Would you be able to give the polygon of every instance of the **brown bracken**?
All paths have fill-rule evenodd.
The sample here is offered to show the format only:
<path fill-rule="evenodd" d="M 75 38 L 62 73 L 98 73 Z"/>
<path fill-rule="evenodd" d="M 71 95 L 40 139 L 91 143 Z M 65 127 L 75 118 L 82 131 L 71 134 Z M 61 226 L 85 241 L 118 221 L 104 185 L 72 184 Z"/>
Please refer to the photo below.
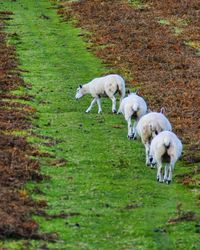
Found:
<path fill-rule="evenodd" d="M 14 90 L 21 86 L 26 86 L 17 68 L 17 63 L 14 46 L 8 45 L 6 41 L 7 36 L 4 31 L 5 21 L 10 19 L 12 13 L 8 12 L 0 12 L 0 101 L 0 182 L 0 240 L 7 238 L 21 238 L 44 239 L 52 239 L 51 235 L 43 234 L 38 234 L 38 224 L 30 216 L 44 205 L 40 203 L 34 202 L 29 196 L 27 192 L 24 188 L 24 184 L 29 180 L 37 181 L 44 178 L 38 173 L 39 165 L 38 161 L 29 159 L 33 150 L 24 137 L 13 136 L 11 132 L 17 130 L 27 129 L 31 127 L 30 118 L 34 111 L 31 107 L 16 102 L 14 101 L 18 98 L 9 93 L 10 90 Z M 22 96 L 22 99 L 28 99 L 28 96 Z"/>

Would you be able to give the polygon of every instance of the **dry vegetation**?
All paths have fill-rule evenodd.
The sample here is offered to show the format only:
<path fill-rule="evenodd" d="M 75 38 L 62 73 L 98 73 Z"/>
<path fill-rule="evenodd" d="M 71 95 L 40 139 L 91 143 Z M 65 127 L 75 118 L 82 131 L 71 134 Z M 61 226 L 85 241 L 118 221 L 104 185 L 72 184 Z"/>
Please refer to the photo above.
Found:
<path fill-rule="evenodd" d="M 11 90 L 15 90 L 21 86 L 26 86 L 20 75 L 19 71 L 17 68 L 17 62 L 14 47 L 7 45 L 7 35 L 3 32 L 4 24 L 4 20 L 7 20 L 11 18 L 12 13 L 8 12 L 0 12 L 0 96 L 1 100 L 0 117 L 0 185 L 1 190 L 0 197 L 1 202 L 0 203 L 0 239 L 11 237 L 19 238 L 48 238 L 48 236 L 38 234 L 38 224 L 31 219 L 31 214 L 46 204 L 43 202 L 35 202 L 29 198 L 27 191 L 24 190 L 24 184 L 29 180 L 40 181 L 43 177 L 38 173 L 39 163 L 35 160 L 31 160 L 29 156 L 34 152 L 34 149 L 29 146 L 25 138 L 11 135 L 13 131 L 26 129 L 31 127 L 30 118 L 34 110 L 28 106 L 13 101 L 16 99 L 26 99 L 30 97 L 26 96 L 15 96 L 9 93 Z"/>

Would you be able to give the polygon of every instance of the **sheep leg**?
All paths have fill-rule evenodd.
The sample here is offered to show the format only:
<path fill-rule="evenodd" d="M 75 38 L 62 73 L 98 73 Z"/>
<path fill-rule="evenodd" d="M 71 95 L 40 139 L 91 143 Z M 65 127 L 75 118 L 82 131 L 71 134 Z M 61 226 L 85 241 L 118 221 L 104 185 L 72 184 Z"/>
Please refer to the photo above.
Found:
<path fill-rule="evenodd" d="M 121 114 L 122 112 L 120 108 L 119 108 L 117 112 L 117 114 Z"/>
<path fill-rule="evenodd" d="M 138 122 L 136 121 L 135 120 L 132 130 L 133 138 L 135 141 L 136 137 L 136 127 Z"/>
<path fill-rule="evenodd" d="M 162 182 L 163 182 L 162 175 L 162 163 L 158 163 L 157 168 L 157 181 Z"/>
<path fill-rule="evenodd" d="M 120 105 L 124 97 L 122 96 L 120 96 Z"/>
<path fill-rule="evenodd" d="M 86 109 L 86 113 L 89 113 L 97 101 L 97 98 L 94 98 L 91 103 L 87 110 Z"/>
<path fill-rule="evenodd" d="M 172 175 L 173 167 L 170 163 L 169 168 L 169 173 L 167 181 L 167 184 L 170 184 L 172 180 Z"/>
<path fill-rule="evenodd" d="M 102 113 L 101 102 L 101 100 L 98 96 L 97 101 L 98 109 L 98 113 Z"/>
<path fill-rule="evenodd" d="M 133 139 L 132 125 L 132 122 L 130 117 L 127 121 L 128 125 L 128 139 Z"/>
<path fill-rule="evenodd" d="M 169 166 L 169 164 L 166 164 L 165 167 L 164 177 L 163 182 L 167 182 L 168 180 Z"/>
<path fill-rule="evenodd" d="M 115 96 L 114 96 L 110 98 L 112 101 L 112 112 L 115 113 L 116 113 L 116 100 Z"/>
<path fill-rule="evenodd" d="M 117 112 L 117 114 L 121 114 L 123 112 L 120 110 L 120 106 L 123 99 L 123 96 L 121 96 L 120 99 L 120 103 L 119 108 Z"/>
<path fill-rule="evenodd" d="M 171 161 L 169 165 L 169 174 L 167 180 L 167 184 L 170 184 L 172 180 L 172 174 L 174 167 L 175 162 L 172 160 Z"/>
<path fill-rule="evenodd" d="M 148 141 L 146 144 L 145 142 L 145 146 L 146 158 L 146 165 L 149 166 L 150 166 L 149 158 L 150 144 Z"/>

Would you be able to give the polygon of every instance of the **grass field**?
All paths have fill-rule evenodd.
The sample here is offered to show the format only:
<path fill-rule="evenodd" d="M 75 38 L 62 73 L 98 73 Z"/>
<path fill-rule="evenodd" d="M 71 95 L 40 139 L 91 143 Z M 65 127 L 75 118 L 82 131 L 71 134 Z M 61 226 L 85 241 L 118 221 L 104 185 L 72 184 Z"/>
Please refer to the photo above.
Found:
<path fill-rule="evenodd" d="M 200 249 L 199 234 L 195 232 L 198 222 L 184 221 L 173 224 L 167 223 L 170 218 L 178 217 L 177 204 L 181 202 L 183 211 L 179 211 L 179 215 L 185 211 L 192 210 L 198 214 L 198 209 L 195 205 L 195 192 L 192 192 L 176 182 L 176 177 L 171 185 L 157 184 L 155 170 L 148 169 L 144 163 L 145 154 L 142 144 L 138 141 L 128 141 L 126 137 L 127 131 L 126 124 L 122 116 L 112 114 L 110 100 L 102 99 L 103 115 L 97 115 L 97 107 L 89 114 L 84 113 L 91 99 L 88 95 L 78 103 L 74 98 L 77 85 L 110 71 L 86 49 L 87 45 L 79 36 L 83 31 L 75 28 L 69 23 L 63 23 L 48 0 L 35 1 L 19 0 L 15 2 L 7 1 L 0 4 L 0 8 L 14 12 L 13 20 L 9 21 L 8 32 L 12 34 L 16 32 L 20 37 L 16 40 L 11 36 L 11 42 L 16 45 L 21 69 L 26 70 L 23 74 L 25 81 L 32 84 L 32 90 L 23 89 L 18 90 L 33 95 L 34 99 L 31 105 L 37 109 L 37 117 L 32 121 L 35 127 L 34 132 L 40 135 L 51 137 L 59 143 L 48 147 L 48 140 L 30 136 L 29 141 L 41 149 L 54 154 L 57 160 L 63 158 L 68 161 L 64 166 L 60 167 L 48 164 L 52 159 L 41 158 L 41 172 L 50 176 L 50 180 L 45 180 L 39 184 L 29 183 L 28 188 L 31 195 L 36 199 L 45 199 L 48 203 L 47 213 L 52 215 L 63 213 L 74 215 L 66 218 L 46 219 L 39 216 L 33 216 L 40 224 L 40 232 L 57 232 L 60 238 L 54 243 L 38 241 L 9 240 L 0 244 L 10 249 L 124 249 Z M 187 168 L 182 161 L 176 165 L 175 173 L 186 172 Z M 44 193 L 39 195 L 32 192 L 36 186 Z"/>

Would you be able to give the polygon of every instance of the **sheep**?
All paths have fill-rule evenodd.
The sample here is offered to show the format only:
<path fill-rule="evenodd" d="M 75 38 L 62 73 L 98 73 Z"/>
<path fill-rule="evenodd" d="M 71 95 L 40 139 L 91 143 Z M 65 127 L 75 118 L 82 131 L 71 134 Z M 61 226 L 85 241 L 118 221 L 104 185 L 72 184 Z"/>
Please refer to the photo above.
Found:
<path fill-rule="evenodd" d="M 169 131 L 164 131 L 160 133 L 152 140 L 150 148 L 149 161 L 152 165 L 157 165 L 157 181 L 162 182 L 166 182 L 167 184 L 171 183 L 172 179 L 172 173 L 176 162 L 180 157 L 182 153 L 182 143 L 174 133 Z M 165 168 L 164 174 L 164 178 L 163 180 L 162 173 L 162 163 L 166 163 Z"/>
<path fill-rule="evenodd" d="M 146 164 L 147 166 L 151 166 L 151 164 L 149 162 L 149 155 L 150 145 L 153 138 L 162 131 L 166 131 L 164 130 L 171 131 L 172 129 L 172 127 L 169 121 L 164 115 L 164 108 L 162 108 L 160 112 L 151 112 L 141 117 L 136 127 L 136 131 L 137 137 L 140 137 L 142 142 L 143 143 L 145 147 L 146 157 Z"/>
<path fill-rule="evenodd" d="M 102 113 L 102 111 L 100 97 L 105 95 L 109 97 L 112 101 L 112 112 L 116 114 L 116 100 L 115 95 L 118 91 L 120 95 L 120 104 L 125 95 L 125 82 L 122 77 L 116 74 L 111 74 L 106 76 L 93 79 L 93 80 L 86 84 L 82 85 L 80 85 L 77 89 L 77 91 L 75 97 L 77 99 L 79 99 L 86 94 L 90 94 L 94 98 L 85 113 L 89 113 L 93 107 L 96 102 L 97 102 L 98 106 L 98 113 Z"/>
<path fill-rule="evenodd" d="M 128 136 L 126 136 L 130 139 L 135 139 L 136 137 L 135 129 L 138 122 L 141 117 L 146 114 L 147 110 L 147 106 L 146 103 L 143 98 L 137 95 L 137 93 L 131 93 L 127 97 L 123 99 L 120 105 L 119 112 L 121 112 L 124 116 L 128 124 Z M 135 122 L 133 126 L 132 125 L 132 120 L 134 117 L 135 121 Z"/>

